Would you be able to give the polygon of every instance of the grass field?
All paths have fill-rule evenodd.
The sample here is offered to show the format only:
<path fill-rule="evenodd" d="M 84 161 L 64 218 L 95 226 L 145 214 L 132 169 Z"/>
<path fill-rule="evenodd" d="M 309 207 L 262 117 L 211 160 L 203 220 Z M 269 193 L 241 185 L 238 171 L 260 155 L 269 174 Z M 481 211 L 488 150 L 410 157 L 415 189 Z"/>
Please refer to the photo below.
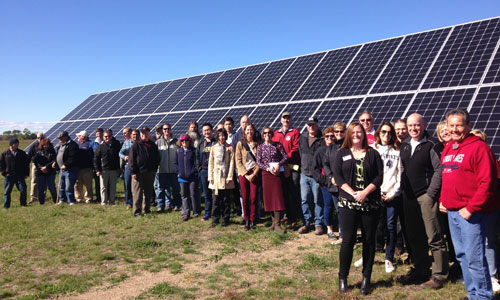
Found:
<path fill-rule="evenodd" d="M 0 299 L 35 299 L 65 297 L 70 298 L 97 299 L 100 291 L 118 291 L 111 298 L 144 299 L 358 299 L 460 299 L 467 295 L 462 283 L 449 283 L 440 291 L 423 290 L 415 286 L 403 286 L 395 281 L 396 276 L 407 272 L 409 266 L 400 264 L 394 274 L 385 274 L 382 254 L 378 253 L 372 278 L 375 288 L 370 296 L 362 297 L 359 292 L 361 270 L 353 267 L 349 278 L 350 292 L 343 295 L 337 294 L 338 252 L 340 247 L 329 244 L 326 236 L 299 235 L 293 231 L 284 235 L 279 235 L 268 231 L 263 223 L 255 231 L 246 232 L 237 224 L 238 218 L 233 218 L 234 224 L 228 227 L 211 229 L 208 222 L 201 222 L 198 218 L 182 223 L 180 213 L 152 214 L 142 218 L 133 218 L 131 212 L 125 209 L 123 199 L 123 181 L 118 182 L 118 205 L 103 207 L 97 204 L 78 204 L 72 207 L 66 205 L 56 206 L 48 202 L 43 206 L 36 203 L 20 208 L 17 192 L 13 192 L 12 209 L 0 211 Z M 138 286 L 133 281 L 151 276 L 151 283 Z M 355 249 L 355 260 L 361 256 L 361 246 Z M 0 188 L 3 195 L 3 183 Z"/>

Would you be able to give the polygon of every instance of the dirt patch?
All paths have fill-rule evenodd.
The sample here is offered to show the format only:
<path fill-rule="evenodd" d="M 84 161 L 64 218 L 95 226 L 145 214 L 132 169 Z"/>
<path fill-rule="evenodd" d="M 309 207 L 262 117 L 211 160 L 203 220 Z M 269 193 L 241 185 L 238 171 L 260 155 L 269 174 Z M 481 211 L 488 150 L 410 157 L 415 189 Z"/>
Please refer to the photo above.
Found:
<path fill-rule="evenodd" d="M 295 267 L 302 262 L 302 256 L 309 252 L 314 252 L 324 248 L 328 241 L 325 235 L 319 237 L 311 233 L 304 235 L 298 235 L 278 246 L 268 248 L 258 252 L 239 252 L 223 256 L 216 262 L 207 258 L 214 254 L 214 249 L 198 249 L 199 255 L 189 255 L 189 263 L 183 264 L 181 273 L 173 274 L 167 268 L 156 273 L 142 272 L 125 280 L 119 284 L 96 287 L 85 293 L 77 295 L 70 295 L 59 299 L 74 299 L 85 300 L 104 299 L 108 300 L 117 299 L 133 299 L 145 291 L 160 283 L 166 282 L 174 286 L 189 288 L 195 285 L 198 289 L 195 294 L 197 299 L 202 299 L 210 297 L 215 297 L 221 293 L 208 289 L 205 284 L 198 284 L 217 271 L 217 266 L 229 265 L 229 272 L 235 272 L 238 282 L 244 282 L 246 286 L 233 290 L 223 292 L 235 295 L 245 291 L 249 286 L 257 285 L 263 280 L 261 272 L 246 272 L 245 267 L 237 268 L 242 271 L 235 270 L 234 266 L 251 266 L 260 262 L 265 263 L 286 260 L 288 265 L 281 265 L 277 268 L 270 266 L 268 272 L 273 273 L 279 272 L 293 276 Z"/>

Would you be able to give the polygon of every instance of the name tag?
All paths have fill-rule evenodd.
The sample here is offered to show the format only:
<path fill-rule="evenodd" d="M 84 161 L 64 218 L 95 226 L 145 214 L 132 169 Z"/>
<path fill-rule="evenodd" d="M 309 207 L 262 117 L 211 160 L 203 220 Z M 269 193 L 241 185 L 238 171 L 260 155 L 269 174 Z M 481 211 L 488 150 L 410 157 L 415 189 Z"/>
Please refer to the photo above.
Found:
<path fill-rule="evenodd" d="M 290 141 L 291 140 L 291 136 L 286 136 L 285 140 L 288 141 Z"/>
<path fill-rule="evenodd" d="M 351 155 L 346 155 L 348 156 L 343 156 L 342 160 L 343 158 L 343 161 L 347 161 L 353 158 L 352 157 Z"/>

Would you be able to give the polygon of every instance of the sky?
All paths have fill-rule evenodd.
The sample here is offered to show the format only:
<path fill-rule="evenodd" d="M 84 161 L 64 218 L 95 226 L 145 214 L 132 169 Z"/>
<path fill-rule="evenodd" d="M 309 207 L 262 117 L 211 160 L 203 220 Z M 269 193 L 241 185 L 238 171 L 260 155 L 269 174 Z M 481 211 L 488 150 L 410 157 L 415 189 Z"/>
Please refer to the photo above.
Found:
<path fill-rule="evenodd" d="M 368 42 L 428 30 L 494 17 L 500 15 L 500 1 L 463 0 L 377 1 L 304 0 L 202 1 L 163 1 L 159 0 L 129 1 L 76 0 L 50 1 L 29 0 L 23 1 L 0 0 L 0 131 L 27 128 L 32 131 L 46 131 L 91 94 L 201 74 Z"/>

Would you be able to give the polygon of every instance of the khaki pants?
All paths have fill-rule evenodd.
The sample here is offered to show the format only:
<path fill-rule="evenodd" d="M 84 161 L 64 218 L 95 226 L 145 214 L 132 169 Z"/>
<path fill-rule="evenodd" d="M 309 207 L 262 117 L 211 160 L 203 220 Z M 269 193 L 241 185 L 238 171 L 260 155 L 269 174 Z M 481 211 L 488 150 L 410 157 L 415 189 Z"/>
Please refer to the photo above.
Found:
<path fill-rule="evenodd" d="M 90 202 L 92 200 L 93 196 L 92 181 L 93 177 L 92 170 L 91 168 L 84 168 L 86 169 L 81 169 L 78 171 L 77 180 L 75 184 L 75 197 L 77 202 L 82 202 L 85 200 L 86 202 Z M 83 188 L 85 185 L 85 193 L 83 193 Z"/>
<path fill-rule="evenodd" d="M 136 179 L 132 179 L 132 187 L 133 207 L 133 211 L 134 215 L 140 215 L 143 209 L 145 213 L 150 213 L 150 201 L 154 196 L 154 191 L 155 171 L 149 171 L 151 172 L 137 174 Z"/>
<path fill-rule="evenodd" d="M 30 198 L 30 202 L 38 201 L 38 185 L 36 180 L 36 176 L 35 171 L 36 173 L 36 167 L 34 163 L 32 163 L 31 166 L 31 179 Z"/>
<path fill-rule="evenodd" d="M 101 204 L 114 204 L 115 202 L 116 186 L 118 178 L 119 170 L 103 170 L 101 173 L 100 179 L 101 191 L 100 189 L 101 195 Z"/>

